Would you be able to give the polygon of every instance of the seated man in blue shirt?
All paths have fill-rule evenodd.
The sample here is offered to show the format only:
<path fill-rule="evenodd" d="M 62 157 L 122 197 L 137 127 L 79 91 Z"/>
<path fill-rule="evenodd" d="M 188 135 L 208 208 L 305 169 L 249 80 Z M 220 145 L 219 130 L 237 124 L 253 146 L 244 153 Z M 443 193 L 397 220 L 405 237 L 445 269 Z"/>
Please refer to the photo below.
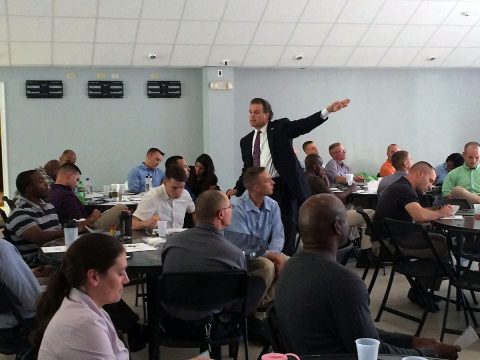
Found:
<path fill-rule="evenodd" d="M 156 148 L 150 148 L 147 152 L 145 161 L 131 170 L 129 173 L 127 178 L 129 191 L 136 193 L 140 193 L 145 191 L 145 180 L 147 176 L 151 176 L 152 182 L 152 187 L 156 187 L 160 186 L 164 177 L 163 171 L 158 168 L 158 166 L 163 158 L 164 154 L 160 149 Z"/>
<path fill-rule="evenodd" d="M 265 240 L 268 244 L 266 254 L 248 263 L 248 269 L 250 273 L 254 273 L 260 269 L 263 269 L 257 275 L 262 276 L 267 286 L 267 292 L 261 304 L 266 304 L 274 299 L 275 278 L 280 274 L 285 264 L 289 257 L 281 252 L 284 245 L 284 230 L 281 218 L 280 209 L 277 202 L 268 196 L 272 194 L 274 183 L 269 174 L 264 167 L 251 167 L 246 170 L 243 176 L 244 187 L 247 189 L 241 197 L 232 199 L 233 212 L 232 221 L 228 230 L 257 236 Z"/>

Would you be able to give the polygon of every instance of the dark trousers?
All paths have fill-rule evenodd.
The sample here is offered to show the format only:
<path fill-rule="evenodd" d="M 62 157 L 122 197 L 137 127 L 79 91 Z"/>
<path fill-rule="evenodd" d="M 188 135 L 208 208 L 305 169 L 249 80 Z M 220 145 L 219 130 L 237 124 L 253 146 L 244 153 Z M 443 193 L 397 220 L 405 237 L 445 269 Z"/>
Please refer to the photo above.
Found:
<path fill-rule="evenodd" d="M 295 251 L 295 242 L 298 224 L 297 222 L 298 218 L 298 209 L 300 205 L 298 200 L 294 194 L 289 190 L 287 186 L 281 178 L 279 177 L 273 179 L 275 183 L 274 190 L 272 198 L 278 202 L 281 212 L 281 218 L 284 226 L 285 242 L 282 252 L 291 257 Z"/>

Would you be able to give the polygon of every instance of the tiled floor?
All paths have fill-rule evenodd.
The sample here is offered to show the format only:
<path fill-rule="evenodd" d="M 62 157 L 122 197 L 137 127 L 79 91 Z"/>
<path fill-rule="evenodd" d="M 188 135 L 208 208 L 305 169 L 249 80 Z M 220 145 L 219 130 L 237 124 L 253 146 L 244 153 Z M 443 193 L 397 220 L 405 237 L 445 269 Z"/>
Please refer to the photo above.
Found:
<path fill-rule="evenodd" d="M 403 278 L 398 276 L 391 293 L 389 303 L 395 307 L 403 310 L 410 311 L 414 314 L 420 314 L 420 308 L 411 302 L 405 297 L 408 290 L 408 283 Z M 417 325 L 409 321 L 387 313 L 383 313 L 381 320 L 377 325 L 381 329 L 406 333 L 413 333 Z M 423 331 L 421 336 L 439 338 L 443 315 L 444 303 L 440 304 L 441 311 L 433 314 L 429 314 Z M 370 307 L 373 315 L 375 317 L 385 290 L 388 278 L 380 273 L 379 277 L 371 295 L 371 303 Z M 161 347 L 161 358 L 168 360 L 184 360 L 196 356 L 199 352 L 194 349 L 170 349 Z M 480 359 L 480 341 L 468 348 L 463 350 L 460 354 L 459 359 L 464 360 L 476 360 Z M 464 327 L 463 317 L 461 312 L 457 312 L 454 308 L 450 307 L 450 313 L 449 326 L 458 325 L 459 330 Z M 135 287 L 130 287 L 125 289 L 125 298 L 132 307 L 137 310 L 141 317 L 141 307 L 136 308 L 133 306 L 134 302 Z M 249 350 L 249 358 L 255 360 L 260 352 L 262 347 L 250 343 Z M 147 351 L 143 350 L 132 355 L 133 360 L 144 360 L 148 359 Z M 447 335 L 445 340 L 451 342 L 455 341 L 456 336 L 451 335 Z M 354 263 L 348 264 L 361 275 L 362 269 L 354 269 Z M 446 281 L 441 289 L 441 293 L 446 294 Z M 241 348 L 239 358 L 243 360 L 244 354 Z M 13 357 L 2 357 L 0 354 L 0 360 L 5 359 L 13 359 Z M 387 267 L 387 276 L 390 270 Z"/>

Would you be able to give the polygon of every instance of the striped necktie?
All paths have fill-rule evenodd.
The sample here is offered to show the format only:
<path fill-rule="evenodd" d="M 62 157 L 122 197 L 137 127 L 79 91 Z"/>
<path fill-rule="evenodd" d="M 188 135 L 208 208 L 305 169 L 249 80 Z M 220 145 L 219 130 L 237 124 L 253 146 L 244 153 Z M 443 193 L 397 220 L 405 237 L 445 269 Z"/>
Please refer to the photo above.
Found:
<path fill-rule="evenodd" d="M 260 165 L 260 137 L 261 131 L 259 130 L 257 130 L 256 138 L 255 139 L 253 149 L 253 166 L 255 167 L 259 167 Z"/>

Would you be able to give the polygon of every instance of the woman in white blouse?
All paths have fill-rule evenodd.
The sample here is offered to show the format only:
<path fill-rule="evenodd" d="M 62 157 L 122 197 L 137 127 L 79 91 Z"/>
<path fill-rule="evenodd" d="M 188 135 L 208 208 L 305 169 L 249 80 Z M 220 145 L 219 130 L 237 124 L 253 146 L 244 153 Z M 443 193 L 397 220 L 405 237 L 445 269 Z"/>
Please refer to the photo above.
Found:
<path fill-rule="evenodd" d="M 118 337 L 109 315 L 102 309 L 103 305 L 114 303 L 121 299 L 124 285 L 130 282 L 126 273 L 127 262 L 125 250 L 120 242 L 109 236 L 101 234 L 90 234 L 81 237 L 71 245 L 65 255 L 61 269 L 51 278 L 47 290 L 40 300 L 37 315 L 39 328 L 33 337 L 34 341 L 41 342 L 38 360 L 65 359 L 80 359 L 103 360 L 110 359 L 129 360 L 129 352 Z"/>

